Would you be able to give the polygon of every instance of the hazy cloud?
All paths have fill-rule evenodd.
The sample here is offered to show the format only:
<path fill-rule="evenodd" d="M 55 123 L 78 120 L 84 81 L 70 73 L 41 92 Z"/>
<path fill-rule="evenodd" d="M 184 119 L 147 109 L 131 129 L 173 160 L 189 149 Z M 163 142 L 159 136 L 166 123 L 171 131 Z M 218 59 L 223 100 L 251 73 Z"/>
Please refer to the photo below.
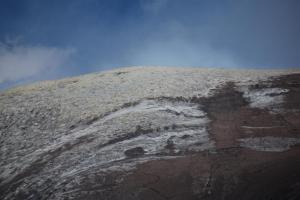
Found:
<path fill-rule="evenodd" d="M 176 37 L 170 39 L 154 41 L 150 41 L 144 45 L 132 52 L 129 61 L 134 65 L 149 65 L 172 66 L 191 66 L 214 67 L 235 67 L 240 66 L 240 62 L 230 51 L 214 48 L 208 43 L 204 41 L 194 44 L 185 38 Z"/>
<path fill-rule="evenodd" d="M 0 43 L 0 83 L 7 81 L 16 81 L 28 78 L 45 73 L 49 70 L 59 67 L 66 62 L 74 51 L 73 49 L 63 49 L 50 47 L 38 46 L 29 46 L 19 45 L 12 43 Z"/>

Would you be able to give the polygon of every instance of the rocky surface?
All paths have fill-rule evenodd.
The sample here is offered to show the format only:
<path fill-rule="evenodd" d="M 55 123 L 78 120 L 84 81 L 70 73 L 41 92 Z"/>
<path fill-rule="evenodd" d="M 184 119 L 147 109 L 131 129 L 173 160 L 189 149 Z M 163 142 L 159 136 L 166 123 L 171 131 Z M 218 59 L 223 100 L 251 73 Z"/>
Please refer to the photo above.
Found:
<path fill-rule="evenodd" d="M 0 199 L 7 199 L 156 199 L 300 199 L 300 71 L 236 70 L 182 68 L 172 68 L 134 67 L 54 81 L 47 81 L 8 90 L 0 93 Z"/>

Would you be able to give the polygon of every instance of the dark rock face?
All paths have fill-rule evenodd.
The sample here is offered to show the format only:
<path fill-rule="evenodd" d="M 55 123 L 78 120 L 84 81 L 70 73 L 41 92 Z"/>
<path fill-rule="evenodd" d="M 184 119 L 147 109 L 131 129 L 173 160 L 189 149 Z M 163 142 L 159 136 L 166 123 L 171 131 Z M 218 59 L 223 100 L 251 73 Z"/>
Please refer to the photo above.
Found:
<path fill-rule="evenodd" d="M 210 124 L 210 132 L 216 143 L 216 151 L 211 153 L 207 152 L 186 155 L 185 157 L 169 160 L 157 161 L 153 161 L 140 165 L 134 173 L 128 176 L 123 181 L 124 184 L 114 189 L 118 193 L 122 193 L 122 197 L 113 197 L 112 199 L 229 199 L 296 199 L 300 198 L 300 151 L 299 146 L 295 146 L 287 151 L 277 153 L 270 151 L 257 151 L 240 147 L 238 141 L 239 138 L 250 137 L 260 137 L 271 136 L 284 138 L 285 137 L 299 137 L 300 129 L 300 114 L 299 112 L 300 104 L 295 105 L 295 98 L 299 99 L 300 89 L 299 85 L 295 84 L 285 87 L 290 90 L 282 106 L 289 108 L 293 107 L 298 112 L 286 110 L 284 113 L 271 113 L 266 109 L 251 108 L 240 92 L 236 91 L 234 85 L 230 84 L 221 89 L 214 97 L 207 99 L 193 99 L 203 105 L 209 116 L 213 120 Z M 300 83 L 300 75 L 292 75 L 283 77 L 269 84 L 276 87 L 286 85 L 286 83 L 292 79 Z M 259 86 L 264 89 L 264 85 L 262 82 Z M 245 127 L 254 128 L 250 130 L 245 130 Z"/>
<path fill-rule="evenodd" d="M 134 147 L 136 148 L 129 149 L 124 152 L 125 155 L 129 157 L 134 157 L 143 155 L 145 152 L 143 148 L 141 147 Z"/>
<path fill-rule="evenodd" d="M 0 102 L 15 102 L 17 107 L 1 107 L 0 126 L 0 140 L 1 144 L 0 161 L 0 199 L 92 199 L 121 200 L 156 199 L 189 200 L 204 199 L 208 200 L 227 199 L 261 200 L 300 199 L 300 74 L 294 74 L 276 76 L 244 85 L 230 79 L 219 85 L 210 96 L 159 95 L 159 97 L 147 97 L 137 101 L 124 103 L 120 106 L 98 115 L 91 115 L 75 120 L 73 114 L 64 111 L 71 105 L 67 103 L 54 104 L 53 100 L 42 97 L 42 101 L 48 102 L 48 106 L 36 104 L 36 108 L 29 108 L 29 103 L 17 100 L 23 96 L 12 95 L 8 101 L 6 96 L 0 94 Z M 80 84 L 80 79 L 59 82 L 58 88 L 73 90 L 76 84 Z M 134 72 L 124 70 L 112 73 L 113 76 L 124 80 Z M 81 97 L 72 103 L 77 107 L 83 106 Z M 30 94 L 26 98 L 39 97 L 40 93 Z"/>

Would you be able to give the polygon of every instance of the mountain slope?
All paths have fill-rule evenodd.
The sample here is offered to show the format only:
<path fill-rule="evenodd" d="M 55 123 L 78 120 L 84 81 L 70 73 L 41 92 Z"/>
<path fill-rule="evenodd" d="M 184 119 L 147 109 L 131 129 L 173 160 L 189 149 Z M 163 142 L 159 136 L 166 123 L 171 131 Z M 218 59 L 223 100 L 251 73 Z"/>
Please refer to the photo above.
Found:
<path fill-rule="evenodd" d="M 0 93 L 0 128 L 1 134 L 0 181 L 0 198 L 5 199 L 233 199 L 278 199 L 295 198 L 299 197 L 300 167 L 299 158 L 300 131 L 300 73 L 295 71 L 240 70 L 181 68 L 136 68 L 125 68 L 55 81 L 43 82 L 13 89 Z"/>

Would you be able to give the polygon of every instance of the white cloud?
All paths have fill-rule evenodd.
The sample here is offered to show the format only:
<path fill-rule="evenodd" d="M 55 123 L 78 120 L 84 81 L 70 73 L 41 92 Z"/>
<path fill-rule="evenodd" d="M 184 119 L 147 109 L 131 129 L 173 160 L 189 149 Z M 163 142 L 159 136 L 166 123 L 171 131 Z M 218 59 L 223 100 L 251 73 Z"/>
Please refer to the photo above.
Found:
<path fill-rule="evenodd" d="M 0 83 L 8 81 L 16 81 L 28 78 L 39 75 L 55 68 L 62 66 L 69 58 L 74 52 L 74 49 L 69 48 L 65 49 L 49 47 L 37 46 L 28 46 L 20 45 L 12 44 L 14 45 L 8 44 L 0 43 Z"/>
<path fill-rule="evenodd" d="M 190 66 L 213 67 L 236 67 L 240 66 L 240 62 L 231 52 L 224 50 L 215 48 L 207 42 L 204 41 L 194 44 L 184 38 L 178 37 L 174 38 L 170 38 L 163 41 L 161 40 L 155 41 L 151 40 L 137 49 L 133 50 L 130 57 L 128 57 L 128 60 L 135 65 L 153 65 L 176 66 Z"/>

